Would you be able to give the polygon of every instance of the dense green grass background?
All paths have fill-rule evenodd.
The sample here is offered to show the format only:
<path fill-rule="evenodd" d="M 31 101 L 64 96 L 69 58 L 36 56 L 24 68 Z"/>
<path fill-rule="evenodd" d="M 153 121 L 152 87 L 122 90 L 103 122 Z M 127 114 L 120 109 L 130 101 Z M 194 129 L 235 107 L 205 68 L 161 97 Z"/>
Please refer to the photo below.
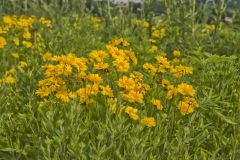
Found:
<path fill-rule="evenodd" d="M 0 159 L 96 159 L 103 160 L 108 159 L 137 160 L 154 159 L 185 160 L 190 159 L 201 160 L 215 159 L 222 160 L 240 160 L 240 36 L 240 12 L 233 1 L 205 1 L 199 4 L 195 0 L 165 1 L 145 1 L 139 12 L 135 12 L 132 4 L 127 10 L 109 3 L 96 3 L 92 4 L 95 8 L 89 10 L 85 9 L 85 1 L 19 1 L 15 0 L 9 1 L 1 0 L 0 15 L 30 15 L 43 16 L 54 19 L 53 31 L 44 34 L 46 49 L 55 54 L 61 54 L 72 52 L 83 55 L 94 49 L 103 49 L 104 44 L 116 36 L 123 37 L 129 40 L 140 56 L 148 58 L 143 51 L 146 50 L 142 31 L 137 29 L 130 25 L 131 18 L 138 17 L 150 22 L 154 18 L 166 21 L 167 35 L 159 47 L 167 52 L 176 49 L 181 51 L 185 60 L 194 67 L 194 73 L 191 77 L 191 81 L 197 92 L 197 99 L 200 107 L 192 114 L 188 116 L 181 116 L 175 112 L 168 114 L 159 112 L 157 126 L 152 129 L 133 122 L 127 117 L 115 115 L 105 107 L 97 106 L 93 108 L 84 107 L 75 102 L 64 104 L 54 101 L 48 101 L 47 106 L 39 107 L 39 98 L 35 94 L 38 80 L 42 79 L 41 64 L 41 56 L 33 51 L 22 55 L 21 59 L 27 61 L 32 73 L 31 77 L 27 74 L 20 73 L 16 76 L 18 83 L 7 87 L 0 87 Z M 76 23 L 80 26 L 86 25 L 84 18 L 91 14 L 101 16 L 104 20 L 103 25 L 105 29 L 97 31 L 88 30 L 88 27 L 74 28 L 72 24 Z M 5 53 L 0 51 L 1 77 L 6 69 L 17 64 L 16 60 L 12 60 L 5 49 Z M 197 36 L 201 27 L 207 24 L 216 24 L 216 30 L 202 37 Z M 162 11 L 153 8 L 153 4 L 157 2 L 162 5 Z M 221 21 L 227 32 L 221 32 L 218 27 Z M 233 22 L 225 22 L 224 18 L 228 16 L 232 17 Z M 116 22 L 112 19 L 116 14 L 120 19 Z"/>

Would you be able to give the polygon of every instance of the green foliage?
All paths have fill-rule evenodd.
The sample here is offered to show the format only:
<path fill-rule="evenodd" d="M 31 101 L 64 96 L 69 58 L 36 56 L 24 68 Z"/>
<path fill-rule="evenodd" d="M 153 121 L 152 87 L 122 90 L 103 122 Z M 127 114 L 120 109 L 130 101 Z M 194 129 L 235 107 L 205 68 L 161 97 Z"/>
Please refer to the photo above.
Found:
<path fill-rule="evenodd" d="M 88 11 L 93 13 L 98 11 L 101 16 L 103 29 L 95 30 L 89 26 L 90 21 L 87 17 L 90 13 L 85 12 L 85 1 L 37 1 L 32 0 L 18 1 L 14 0 L 10 1 L 1 0 L 0 3 L 1 15 L 12 14 L 21 14 L 52 17 L 54 21 L 52 32 L 43 33 L 47 50 L 57 55 L 73 52 L 79 55 L 83 55 L 94 49 L 103 49 L 105 43 L 116 36 L 127 38 L 138 52 L 138 57 L 151 61 L 153 56 L 148 53 L 148 40 L 144 35 L 148 35 L 149 31 L 138 26 L 134 26 L 130 24 L 132 17 L 141 17 L 152 24 L 155 19 L 162 19 L 168 35 L 162 39 L 159 48 L 169 53 L 175 49 L 181 50 L 185 61 L 193 66 L 195 72 L 191 77 L 191 81 L 197 90 L 197 99 L 200 107 L 193 114 L 183 117 L 171 111 L 169 115 L 160 111 L 157 116 L 157 126 L 152 128 L 146 127 L 133 122 L 128 117 L 112 113 L 107 107 L 97 104 L 93 107 L 81 105 L 74 101 L 65 105 L 50 98 L 42 107 L 39 103 L 40 99 L 36 95 L 37 83 L 41 78 L 41 56 L 34 51 L 22 51 L 20 58 L 28 63 L 28 68 L 33 74 L 29 77 L 29 72 L 16 74 L 17 83 L 0 88 L 0 159 L 112 159 L 132 160 L 159 159 L 172 159 L 181 160 L 194 159 L 214 159 L 218 160 L 225 159 L 235 160 L 240 159 L 240 62 L 240 41 L 239 18 L 240 12 L 236 10 L 232 11 L 226 7 L 226 0 L 219 3 L 212 1 L 203 1 L 206 3 L 199 3 L 193 0 L 185 1 L 145 1 L 144 5 L 139 16 L 118 6 L 96 3 L 97 9 Z M 10 54 L 5 54 L 12 48 L 6 48 L 5 52 L 0 52 L 1 73 L 0 78 L 4 78 L 4 72 L 10 68 L 18 65 L 17 60 L 12 58 Z M 227 31 L 223 33 L 221 27 L 222 17 L 229 12 L 233 13 L 235 18 L 233 23 L 223 23 L 222 28 Z M 151 13 L 151 6 L 155 3 L 164 5 L 162 13 Z M 199 35 L 204 30 L 207 23 L 215 24 L 216 30 Z M 118 21 L 112 18 L 120 12 Z M 174 106 L 168 106 L 172 111 Z"/>

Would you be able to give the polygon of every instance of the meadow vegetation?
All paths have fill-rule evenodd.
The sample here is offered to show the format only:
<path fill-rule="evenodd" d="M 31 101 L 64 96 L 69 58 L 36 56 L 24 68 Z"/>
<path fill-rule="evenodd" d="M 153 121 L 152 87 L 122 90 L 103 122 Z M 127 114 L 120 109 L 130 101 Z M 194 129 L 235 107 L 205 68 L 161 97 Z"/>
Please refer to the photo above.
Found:
<path fill-rule="evenodd" d="M 0 159 L 111 159 L 131 160 L 160 159 L 179 160 L 198 159 L 235 160 L 240 159 L 240 17 L 239 2 L 232 0 L 207 1 L 189 0 L 147 0 L 140 4 L 114 4 L 109 1 L 72 0 L 74 1 L 48 0 L 0 1 Z"/>

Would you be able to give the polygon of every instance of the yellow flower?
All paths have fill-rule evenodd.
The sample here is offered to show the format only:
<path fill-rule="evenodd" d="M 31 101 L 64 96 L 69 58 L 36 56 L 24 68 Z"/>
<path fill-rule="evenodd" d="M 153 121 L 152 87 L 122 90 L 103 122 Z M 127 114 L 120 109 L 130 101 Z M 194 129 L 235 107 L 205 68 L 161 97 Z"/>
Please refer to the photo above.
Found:
<path fill-rule="evenodd" d="M 143 77 L 143 74 L 141 72 L 135 71 L 132 73 L 131 73 L 130 77 L 134 79 L 136 81 L 141 81 Z"/>
<path fill-rule="evenodd" d="M 143 23 L 144 28 L 148 28 L 149 27 L 149 23 L 145 21 Z"/>
<path fill-rule="evenodd" d="M 116 66 L 117 70 L 120 72 L 127 72 L 128 71 L 130 67 L 129 62 L 122 58 L 119 58 L 114 61 L 113 62 L 114 66 Z"/>
<path fill-rule="evenodd" d="M 154 75 L 155 73 L 156 75 L 157 69 L 157 68 L 150 63 L 145 63 L 143 66 L 144 70 L 145 69 L 150 73 Z"/>
<path fill-rule="evenodd" d="M 167 87 L 167 94 L 166 98 L 169 100 L 173 98 L 173 97 L 177 95 L 178 91 L 177 93 L 177 88 L 176 88 L 172 85 L 171 85 Z"/>
<path fill-rule="evenodd" d="M 175 50 L 174 49 L 173 54 L 175 57 L 180 57 L 181 54 L 180 51 Z"/>
<path fill-rule="evenodd" d="M 127 54 L 132 61 L 135 66 L 138 62 L 138 60 L 135 54 L 131 48 L 129 52 L 127 52 Z"/>
<path fill-rule="evenodd" d="M 177 107 L 180 111 L 182 115 L 186 115 L 192 113 L 194 110 L 198 105 L 195 99 L 190 97 L 183 97 L 185 98 L 181 101 L 179 103 Z"/>
<path fill-rule="evenodd" d="M 158 47 L 156 46 L 151 46 L 149 50 L 152 54 L 153 53 L 158 50 Z"/>
<path fill-rule="evenodd" d="M 23 71 L 24 68 L 27 67 L 27 63 L 24 61 L 20 61 L 19 66 L 18 64 L 18 69 L 21 71 Z"/>
<path fill-rule="evenodd" d="M 114 112 L 116 111 L 116 108 L 118 99 L 116 98 L 108 98 L 107 101 L 107 103 L 111 110 Z"/>
<path fill-rule="evenodd" d="M 19 38 L 13 38 L 13 42 L 14 42 L 16 46 L 19 46 L 20 42 Z"/>
<path fill-rule="evenodd" d="M 153 98 L 151 101 L 152 104 L 158 108 L 156 109 L 162 110 L 163 108 L 163 107 L 160 100 L 156 99 Z"/>
<path fill-rule="evenodd" d="M 15 78 L 14 78 L 10 75 L 11 76 L 7 76 L 5 79 L 5 82 L 9 84 L 12 84 L 16 82 Z"/>
<path fill-rule="evenodd" d="M 156 40 L 154 39 L 149 39 L 148 41 L 152 43 L 156 43 Z"/>
<path fill-rule="evenodd" d="M 91 58 L 98 62 L 103 62 L 104 60 L 104 59 L 108 57 L 108 55 L 105 51 L 99 50 L 94 50 L 92 51 L 88 54 L 90 58 Z"/>
<path fill-rule="evenodd" d="M 52 22 L 50 21 L 52 20 L 48 20 L 43 17 L 42 16 L 39 20 L 40 23 L 44 25 L 50 26 Z"/>
<path fill-rule="evenodd" d="M 101 86 L 102 91 L 101 92 L 102 94 L 106 96 L 113 97 L 113 93 L 110 87 L 109 86 L 109 85 L 105 86 Z"/>
<path fill-rule="evenodd" d="M 165 37 L 166 34 L 166 30 L 163 28 L 159 29 L 157 29 L 152 32 L 152 36 L 157 38 L 161 38 Z"/>
<path fill-rule="evenodd" d="M 142 93 L 132 90 L 131 90 L 127 93 L 123 93 L 122 95 L 124 100 L 125 100 L 131 103 L 136 102 L 141 103 L 145 102 L 143 100 L 144 98 Z"/>
<path fill-rule="evenodd" d="M 181 83 L 183 84 L 179 84 L 177 89 L 179 93 L 181 93 L 183 95 L 187 95 L 194 96 L 195 94 L 195 90 L 192 86 L 185 83 Z"/>
<path fill-rule="evenodd" d="M 167 58 L 162 56 L 157 56 L 155 57 L 159 64 L 161 64 L 165 67 L 163 68 L 169 68 L 170 66 L 170 64 Z"/>
<path fill-rule="evenodd" d="M 156 123 L 154 118 L 152 117 L 144 117 L 141 121 L 143 124 L 149 127 L 153 127 L 156 126 Z"/>
<path fill-rule="evenodd" d="M 173 76 L 177 78 L 181 78 L 183 76 L 187 74 L 192 74 L 192 68 L 190 67 L 180 65 L 178 66 L 174 67 L 176 68 L 171 68 L 170 71 L 173 75 Z"/>
<path fill-rule="evenodd" d="M 27 31 L 25 33 L 24 31 L 23 38 L 27 39 L 31 39 L 31 33 Z"/>
<path fill-rule="evenodd" d="M 118 84 L 118 86 L 127 90 L 130 90 L 135 88 L 136 87 L 136 83 L 133 78 L 129 78 L 125 76 L 122 77 L 124 78 L 119 79 Z"/>
<path fill-rule="evenodd" d="M 27 48 L 28 48 L 32 47 L 32 43 L 27 41 L 23 41 L 22 44 Z"/>
<path fill-rule="evenodd" d="M 165 88 L 169 88 L 167 87 L 171 85 L 171 84 L 169 80 L 165 79 L 162 80 L 162 86 Z"/>
<path fill-rule="evenodd" d="M 0 37 L 0 48 L 4 48 L 7 43 L 4 37 Z"/>
<path fill-rule="evenodd" d="M 87 77 L 87 79 L 91 81 L 96 84 L 100 84 L 104 81 L 103 80 L 98 74 L 88 74 Z"/>
<path fill-rule="evenodd" d="M 209 24 L 211 25 L 206 25 L 206 29 L 210 31 L 216 30 L 214 29 L 216 28 L 214 24 Z"/>
<path fill-rule="evenodd" d="M 15 73 L 16 71 L 17 70 L 13 68 L 11 69 L 7 71 L 6 70 L 6 75 L 10 75 Z"/>
<path fill-rule="evenodd" d="M 50 52 L 46 52 L 43 56 L 43 58 L 42 56 L 43 61 L 47 61 L 51 59 L 52 58 L 52 54 Z"/>
<path fill-rule="evenodd" d="M 64 102 L 68 102 L 72 99 L 76 97 L 76 94 L 75 94 L 69 90 L 61 90 L 57 92 L 56 95 L 57 98 Z"/>
<path fill-rule="evenodd" d="M 134 107 L 127 106 L 125 110 L 125 111 L 130 117 L 131 118 L 134 120 L 137 120 L 139 118 L 137 114 L 138 110 L 139 109 L 132 108 Z"/>
<path fill-rule="evenodd" d="M 4 32 L 4 30 L 1 26 L 0 29 L 0 34 L 7 33 L 5 30 Z"/>
<path fill-rule="evenodd" d="M 104 70 L 108 68 L 110 66 L 106 63 L 95 63 L 94 65 L 94 69 L 99 70 Z"/>

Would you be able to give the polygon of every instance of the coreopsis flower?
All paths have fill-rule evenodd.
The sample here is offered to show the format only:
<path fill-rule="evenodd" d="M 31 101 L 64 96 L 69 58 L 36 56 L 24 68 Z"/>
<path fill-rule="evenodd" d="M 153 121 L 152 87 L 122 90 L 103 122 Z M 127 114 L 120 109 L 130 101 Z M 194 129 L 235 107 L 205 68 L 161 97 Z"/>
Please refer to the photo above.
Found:
<path fill-rule="evenodd" d="M 4 16 L 3 19 L 3 23 L 8 24 L 6 25 L 11 25 L 12 23 L 13 22 L 11 17 L 9 16 Z"/>
<path fill-rule="evenodd" d="M 127 55 L 132 61 L 135 66 L 138 62 L 138 60 L 135 54 L 131 48 L 127 53 Z"/>
<path fill-rule="evenodd" d="M 68 102 L 72 99 L 76 97 L 76 94 L 69 90 L 61 90 L 57 92 L 56 95 L 57 98 L 64 102 Z"/>
<path fill-rule="evenodd" d="M 118 86 L 125 89 L 126 90 L 131 90 L 135 88 L 136 88 L 136 83 L 133 78 L 128 78 L 127 76 L 123 76 L 122 78 L 118 80 Z"/>
<path fill-rule="evenodd" d="M 157 69 L 153 64 L 149 63 L 145 63 L 143 66 L 143 68 L 149 72 L 149 73 L 154 75 L 155 73 L 156 75 Z"/>
<path fill-rule="evenodd" d="M 88 59 L 84 58 L 80 57 L 82 58 L 74 58 L 74 59 L 71 64 L 72 65 L 76 68 L 77 68 L 78 71 L 86 71 L 88 68 L 87 64 L 87 60 Z"/>
<path fill-rule="evenodd" d="M 108 45 L 106 46 L 108 51 L 113 58 L 116 59 L 124 59 L 128 60 L 129 59 L 124 50 L 123 50 L 111 45 Z"/>
<path fill-rule="evenodd" d="M 2 34 L 7 33 L 1 26 L 0 29 L 0 34 Z"/>
<path fill-rule="evenodd" d="M 144 98 L 143 94 L 134 90 L 130 90 L 129 92 L 125 93 L 122 94 L 123 99 L 127 101 L 127 102 L 134 103 L 132 102 L 144 103 Z"/>
<path fill-rule="evenodd" d="M 176 89 L 173 85 L 169 85 L 167 88 L 167 94 L 166 98 L 169 100 L 170 100 L 175 96 L 176 96 L 178 92 L 177 91 L 177 87 Z"/>
<path fill-rule="evenodd" d="M 36 94 L 42 97 L 46 97 L 50 94 L 63 89 L 64 88 L 66 88 L 66 83 L 63 79 L 56 77 L 48 77 L 44 79 L 38 82 L 40 83 L 38 84 L 40 88 L 36 91 Z"/>
<path fill-rule="evenodd" d="M 99 70 L 104 70 L 108 68 L 110 66 L 106 63 L 94 63 L 94 69 Z"/>
<path fill-rule="evenodd" d="M 107 103 L 111 110 L 114 112 L 116 111 L 116 108 L 118 99 L 116 98 L 108 98 L 107 101 Z"/>
<path fill-rule="evenodd" d="M 156 99 L 153 98 L 151 101 L 151 102 L 158 110 L 162 110 L 163 108 L 163 107 L 160 100 Z"/>
<path fill-rule="evenodd" d="M 125 47 L 130 45 L 128 41 L 122 38 L 116 38 L 118 39 L 113 39 L 112 42 L 111 40 L 109 44 L 113 46 L 117 46 L 120 45 L 125 46 Z"/>
<path fill-rule="evenodd" d="M 179 84 L 177 89 L 179 93 L 182 93 L 180 94 L 185 95 L 194 96 L 196 91 L 195 90 L 192 86 L 185 83 L 180 83 L 182 84 Z"/>
<path fill-rule="evenodd" d="M 134 120 L 137 120 L 139 118 L 137 114 L 138 110 L 138 109 L 128 106 L 127 106 L 125 110 L 125 111 L 130 117 L 131 118 Z"/>
<path fill-rule="evenodd" d="M 0 48 L 4 48 L 7 43 L 4 37 L 0 37 Z"/>
<path fill-rule="evenodd" d="M 156 40 L 154 39 L 149 39 L 148 41 L 152 43 L 156 43 Z"/>
<path fill-rule="evenodd" d="M 49 52 L 46 52 L 42 57 L 43 61 L 46 61 L 51 60 L 52 56 L 53 55 Z"/>
<path fill-rule="evenodd" d="M 157 51 L 158 49 L 158 47 L 156 46 L 151 46 L 149 50 L 152 54 L 153 53 Z"/>
<path fill-rule="evenodd" d="M 198 105 L 195 99 L 191 97 L 183 97 L 185 98 L 181 101 L 179 103 L 177 107 L 180 111 L 180 112 L 182 115 L 186 115 L 192 113 L 194 110 Z"/>
<path fill-rule="evenodd" d="M 137 91 L 143 94 L 143 95 L 147 94 L 145 93 L 151 89 L 150 87 L 151 86 L 145 83 L 138 83 L 137 89 L 134 89 Z"/>
<path fill-rule="evenodd" d="M 44 97 L 48 97 L 51 92 L 51 90 L 47 87 L 49 86 L 43 86 L 37 90 L 36 93 L 38 95 L 42 98 Z"/>
<path fill-rule="evenodd" d="M 13 38 L 13 41 L 17 47 L 18 46 L 20 45 L 20 41 L 19 38 L 15 37 L 17 38 Z"/>
<path fill-rule="evenodd" d="M 32 43 L 27 41 L 22 41 L 22 44 L 27 48 L 28 48 L 32 47 Z"/>
<path fill-rule="evenodd" d="M 24 31 L 23 38 L 27 39 L 31 39 L 31 37 L 32 37 L 30 32 L 27 30 L 25 33 Z"/>
<path fill-rule="evenodd" d="M 178 56 L 179 58 L 181 54 L 180 51 L 174 50 L 173 53 L 174 56 L 178 58 Z"/>
<path fill-rule="evenodd" d="M 160 64 L 165 68 L 169 68 L 170 67 L 170 63 L 166 57 L 161 56 L 157 56 L 155 57 L 159 64 Z"/>
<path fill-rule="evenodd" d="M 158 38 L 162 38 L 166 36 L 166 30 L 163 28 L 159 29 L 157 29 L 152 32 L 152 36 Z"/>
<path fill-rule="evenodd" d="M 143 124 L 149 127 L 153 127 L 156 126 L 156 123 L 154 118 L 152 117 L 144 117 L 141 121 Z"/>
<path fill-rule="evenodd" d="M 5 82 L 8 84 L 14 84 L 16 82 L 15 78 L 10 75 L 5 78 Z"/>
<path fill-rule="evenodd" d="M 79 82 L 83 82 L 81 81 L 86 80 L 87 76 L 87 74 L 83 71 L 79 72 L 78 72 L 76 76 L 76 77 L 78 81 Z"/>
<path fill-rule="evenodd" d="M 105 51 L 99 50 L 95 50 L 93 51 L 92 51 L 88 54 L 90 58 L 91 58 L 97 62 L 103 62 L 105 58 L 106 59 L 108 56 L 108 55 Z"/>
<path fill-rule="evenodd" d="M 172 58 L 172 63 L 177 64 L 181 63 L 180 62 L 180 59 L 178 58 L 174 58 L 173 60 Z"/>
<path fill-rule="evenodd" d="M 91 86 L 89 85 L 91 88 L 91 94 L 93 95 L 97 95 L 99 91 L 99 84 L 94 84 Z M 86 86 L 88 87 L 88 85 Z"/>
<path fill-rule="evenodd" d="M 113 97 L 113 94 L 112 90 L 108 84 L 107 86 L 103 86 L 99 87 L 101 88 L 101 94 L 106 96 Z"/>
<path fill-rule="evenodd" d="M 214 24 L 208 24 L 207 26 L 206 24 L 206 29 L 210 31 L 216 30 L 214 29 L 216 28 Z"/>
<path fill-rule="evenodd" d="M 144 28 L 148 28 L 150 26 L 148 22 L 144 21 L 143 24 Z"/>
<path fill-rule="evenodd" d="M 162 86 L 167 89 L 171 84 L 171 82 L 169 80 L 165 79 L 163 79 L 162 82 Z"/>
<path fill-rule="evenodd" d="M 50 21 L 52 20 L 48 20 L 43 17 L 42 16 L 39 20 L 40 23 L 47 26 L 50 26 L 52 22 Z"/>
<path fill-rule="evenodd" d="M 131 73 L 130 77 L 134 79 L 134 81 L 141 81 L 143 77 L 143 74 L 141 72 L 135 71 L 132 73 Z"/>
<path fill-rule="evenodd" d="M 42 69 L 45 70 L 45 76 L 48 77 L 55 76 L 64 75 L 66 76 L 72 73 L 72 69 L 71 65 L 65 64 L 59 64 L 55 65 L 49 64 L 50 65 L 46 65 L 42 66 Z"/>
<path fill-rule="evenodd" d="M 176 68 L 171 68 L 170 71 L 173 75 L 173 76 L 177 78 L 181 78 L 183 76 L 187 74 L 192 74 L 192 67 L 189 67 L 180 65 L 178 66 L 174 67 Z"/>
<path fill-rule="evenodd" d="M 94 88 L 90 85 L 86 85 L 86 86 L 85 88 L 81 88 L 77 90 L 76 94 L 77 92 L 77 94 L 80 98 L 80 102 L 83 104 L 89 104 L 94 102 L 92 98 L 91 99 L 91 94 L 93 93 L 92 89 Z"/>
<path fill-rule="evenodd" d="M 87 79 L 95 84 L 101 84 L 103 81 L 103 79 L 101 78 L 102 77 L 97 74 L 88 74 L 87 77 Z"/>
<path fill-rule="evenodd" d="M 17 70 L 13 68 L 9 70 L 7 72 L 6 70 L 6 75 L 11 75 L 15 73 L 16 71 Z"/>
<path fill-rule="evenodd" d="M 130 66 L 129 62 L 126 60 L 122 58 L 120 58 L 116 59 L 114 62 L 113 60 L 113 64 L 117 69 L 117 71 L 122 72 L 127 72 L 129 70 Z"/>
<path fill-rule="evenodd" d="M 23 69 L 27 67 L 27 63 L 24 61 L 20 61 L 19 66 L 18 64 L 18 68 L 22 73 L 23 71 Z"/>

